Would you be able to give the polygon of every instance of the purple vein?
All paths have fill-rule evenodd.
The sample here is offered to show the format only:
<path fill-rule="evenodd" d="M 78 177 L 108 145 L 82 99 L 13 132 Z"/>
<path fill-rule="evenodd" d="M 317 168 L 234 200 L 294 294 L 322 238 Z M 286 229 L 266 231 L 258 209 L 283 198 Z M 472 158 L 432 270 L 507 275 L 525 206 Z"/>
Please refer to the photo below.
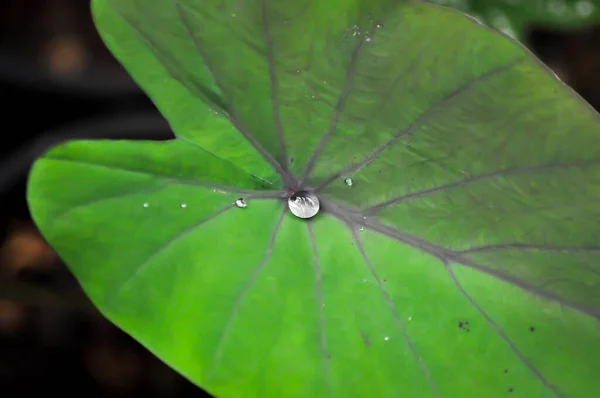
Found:
<path fill-rule="evenodd" d="M 438 258 L 445 262 L 451 261 L 476 270 L 513 285 L 525 291 L 551 301 L 561 304 L 577 311 L 600 319 L 600 314 L 597 309 L 582 306 L 572 302 L 566 301 L 559 296 L 545 291 L 539 290 L 535 287 L 514 277 L 502 273 L 498 271 L 482 265 L 462 254 L 436 245 L 421 238 L 399 231 L 395 228 L 390 227 L 373 220 L 368 219 L 363 221 L 357 220 L 356 224 L 361 225 L 372 231 L 383 235 L 429 254 Z M 336 213 L 330 213 L 336 217 Z"/>
<path fill-rule="evenodd" d="M 481 246 L 459 251 L 456 253 L 467 254 L 507 249 L 508 250 L 513 249 L 531 251 L 543 251 L 567 253 L 577 253 L 596 252 L 600 252 L 600 246 L 563 247 L 557 246 L 535 245 L 516 243 L 504 243 L 506 244 L 488 245 Z"/>
<path fill-rule="evenodd" d="M 351 55 L 347 72 L 344 84 L 336 105 L 330 125 L 324 136 L 320 141 L 315 151 L 310 159 L 304 172 L 300 180 L 300 183 L 305 182 L 309 177 L 319 157 L 324 150 L 336 129 L 340 117 L 352 87 L 357 66 L 358 58 L 366 42 L 366 38 L 372 38 L 374 29 L 371 30 L 358 44 Z"/>
<path fill-rule="evenodd" d="M 387 142 L 382 145 L 360 162 L 355 164 L 344 170 L 340 171 L 337 175 L 343 175 L 354 172 L 365 167 L 381 155 L 385 151 L 405 137 L 409 136 L 419 127 L 426 122 L 438 111 L 450 105 L 459 99 L 473 87 L 512 68 L 522 62 L 524 59 L 517 59 L 508 64 L 493 69 L 457 89 L 436 105 L 431 108 L 420 116 L 407 128 L 397 133 Z M 319 187 L 319 190 L 324 188 L 327 184 L 322 183 Z M 332 177 L 327 179 L 328 183 L 336 179 Z"/>
<path fill-rule="evenodd" d="M 240 293 L 229 316 L 220 338 L 217 344 L 211 367 L 207 373 L 207 377 L 205 382 L 208 387 L 216 371 L 220 365 L 226 340 L 227 340 L 235 319 L 240 311 L 241 305 L 248 292 L 254 284 L 258 276 L 263 269 L 270 258 L 273 250 L 276 239 L 282 223 L 288 210 L 284 207 L 280 217 L 275 227 L 267 247 L 265 255 L 260 263 L 255 269 Z"/>
<path fill-rule="evenodd" d="M 65 162 L 90 167 L 101 168 L 106 170 L 127 173 L 147 177 L 151 177 L 164 180 L 166 182 L 181 185 L 188 185 L 220 190 L 226 193 L 236 193 L 248 195 L 261 195 L 269 197 L 279 197 L 280 190 L 267 191 L 241 190 L 235 187 L 223 186 L 196 180 L 186 180 L 164 175 L 155 174 L 148 172 L 137 170 L 128 169 L 124 168 L 92 163 L 79 160 L 55 158 L 51 157 L 43 157 L 42 161 Z"/>
<path fill-rule="evenodd" d="M 135 270 L 116 290 L 115 297 L 119 296 L 125 287 L 130 283 L 141 273 L 142 273 L 153 260 L 162 253 L 169 249 L 172 245 L 179 241 L 205 224 L 211 221 L 235 207 L 234 204 L 229 204 L 207 217 L 187 228 L 167 241 L 142 263 Z"/>
<path fill-rule="evenodd" d="M 452 280 L 458 289 L 469 302 L 487 321 L 501 338 L 505 341 L 516 356 L 542 383 L 542 384 L 556 396 L 560 398 L 564 397 L 554 386 L 550 384 L 537 368 L 522 354 L 510 338 L 506 335 L 502 329 L 468 293 L 458 280 L 451 266 L 448 262 L 445 262 L 446 269 Z"/>
<path fill-rule="evenodd" d="M 395 90 L 402 77 L 403 77 L 417 66 L 427 48 L 423 48 L 419 53 L 408 65 L 400 71 L 381 97 L 381 102 L 375 109 L 368 118 L 368 120 L 378 119 L 377 118 L 386 107 L 390 98 Z M 336 173 L 317 186 L 314 190 L 318 192 L 335 180 L 341 177 L 345 173 L 341 171 Z M 366 125 L 361 134 L 361 136 L 370 131 Z"/>
<path fill-rule="evenodd" d="M 376 280 L 380 290 L 386 300 L 394 318 L 408 346 L 419 365 L 436 397 L 440 397 L 439 392 L 424 361 L 423 361 L 398 314 L 396 307 L 388 292 L 383 285 L 376 271 L 371 263 L 359 238 L 355 230 L 351 224 L 347 224 L 351 230 L 355 242 L 368 269 Z"/>
<path fill-rule="evenodd" d="M 541 165 L 501 170 L 488 173 L 455 182 L 442 185 L 418 192 L 401 196 L 373 206 L 364 210 L 364 213 L 372 215 L 385 208 L 417 198 L 459 187 L 462 187 L 469 184 L 503 176 L 511 176 L 549 170 L 557 168 L 583 167 L 600 165 L 600 160 L 594 160 L 588 161 L 568 163 L 547 164 Z"/>
<path fill-rule="evenodd" d="M 101 203 L 107 201 L 117 199 L 123 199 L 132 196 L 140 194 L 149 193 L 153 193 L 162 189 L 169 185 L 165 182 L 154 186 L 127 192 L 115 194 L 108 196 L 97 198 L 80 203 L 77 204 L 70 207 L 63 212 L 56 214 L 54 217 L 55 220 L 60 219 L 66 216 L 76 209 L 83 208 L 93 205 Z"/>
<path fill-rule="evenodd" d="M 177 11 L 191 41 L 214 81 L 225 97 L 229 114 L 228 118 L 231 122 L 243 136 L 275 170 L 286 184 L 290 183 L 290 176 L 283 168 L 261 144 L 240 124 L 235 115 L 235 111 L 230 101 L 227 100 L 228 96 L 226 91 L 223 85 L 214 72 L 214 69 L 202 47 L 193 31 L 193 29 L 184 13 L 180 0 L 171 0 Z"/>
<path fill-rule="evenodd" d="M 116 13 L 120 16 L 133 31 L 135 35 L 154 55 L 161 63 L 172 78 L 174 79 L 196 96 L 202 100 L 215 106 L 222 108 L 222 105 L 216 103 L 215 99 L 209 98 L 215 94 L 203 87 L 196 87 L 193 81 L 192 83 L 193 88 L 180 78 L 173 68 L 171 61 L 164 57 L 158 49 L 158 46 L 147 35 L 143 34 L 137 26 L 127 17 L 121 12 L 117 6 L 113 4 L 113 0 L 107 1 L 107 2 L 110 7 L 114 9 Z M 227 111 L 224 108 L 223 111 Z"/>
<path fill-rule="evenodd" d="M 266 4 L 267 0 L 262 0 L 261 5 L 266 48 L 268 61 L 268 66 L 270 82 L 271 101 L 275 127 L 280 145 L 281 153 L 281 161 L 283 170 L 289 174 L 288 167 L 288 160 L 287 149 L 285 141 L 284 132 L 279 112 L 278 89 L 278 81 L 275 72 L 275 66 L 273 48 L 273 44 Z"/>
<path fill-rule="evenodd" d="M 391 227 L 371 218 L 365 218 L 361 213 L 355 212 L 339 204 L 323 198 L 321 202 L 323 206 L 323 211 L 335 217 L 341 221 L 349 225 L 359 225 L 369 230 L 387 237 L 436 257 L 445 262 L 451 261 L 476 270 L 513 285 L 525 291 L 543 298 L 560 304 L 587 315 L 592 316 L 600 320 L 600 309 L 585 307 L 572 302 L 566 301 L 561 297 L 548 292 L 539 290 L 535 287 L 518 279 L 482 265 L 459 252 L 444 248 L 424 239 L 399 230 L 395 227 Z"/>
<path fill-rule="evenodd" d="M 312 221 L 308 219 L 307 226 L 311 244 L 313 251 L 313 262 L 315 270 L 316 285 L 315 286 L 315 294 L 317 302 L 319 314 L 320 346 L 321 351 L 324 363 L 324 375 L 329 395 L 332 396 L 330 377 L 330 366 L 329 362 L 330 356 L 327 347 L 327 342 L 325 328 L 325 317 L 323 307 L 322 274 L 318 254 L 316 239 L 313 226 Z"/>

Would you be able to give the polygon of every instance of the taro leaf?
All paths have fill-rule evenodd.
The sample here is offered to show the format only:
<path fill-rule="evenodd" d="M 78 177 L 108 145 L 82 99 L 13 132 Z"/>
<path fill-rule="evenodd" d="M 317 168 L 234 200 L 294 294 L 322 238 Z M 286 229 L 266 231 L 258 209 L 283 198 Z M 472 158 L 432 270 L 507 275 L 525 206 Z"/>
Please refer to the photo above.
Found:
<path fill-rule="evenodd" d="M 600 0 L 428 0 L 435 3 L 455 8 L 473 15 L 489 25 L 519 39 L 523 39 L 524 31 L 532 25 L 537 25 L 561 28 L 568 28 L 587 27 L 600 21 Z"/>
<path fill-rule="evenodd" d="M 600 388 L 600 246 L 599 239 L 600 155 L 599 116 L 520 45 L 456 11 L 429 4 L 391 0 L 95 0 L 95 18 L 106 43 L 145 90 L 171 124 L 178 138 L 170 142 L 82 141 L 60 145 L 38 160 L 30 176 L 29 201 L 36 223 L 69 266 L 95 304 L 109 318 L 186 377 L 219 397 L 527 397 L 593 397 Z M 322 210 L 311 220 L 298 219 L 287 210 L 286 199 L 303 188 L 319 195 Z M 236 207 L 237 198 L 244 197 L 248 207 Z"/>

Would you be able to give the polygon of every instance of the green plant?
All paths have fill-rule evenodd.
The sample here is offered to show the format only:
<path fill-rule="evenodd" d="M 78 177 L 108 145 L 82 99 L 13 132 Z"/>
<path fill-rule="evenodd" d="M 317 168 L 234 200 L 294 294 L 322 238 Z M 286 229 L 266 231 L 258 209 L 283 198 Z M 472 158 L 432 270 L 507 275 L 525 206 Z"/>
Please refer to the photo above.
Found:
<path fill-rule="evenodd" d="M 94 0 L 94 15 L 105 42 L 169 120 L 177 138 L 169 142 L 77 141 L 57 146 L 36 162 L 30 176 L 28 199 L 36 224 L 69 266 L 91 299 L 107 317 L 188 378 L 219 397 L 507 397 L 590 397 L 599 389 L 600 347 L 600 245 L 598 241 L 600 158 L 599 115 L 517 43 L 452 10 L 422 2 L 389 0 L 227 0 Z M 315 218 L 299 219 L 288 210 L 288 199 L 302 189 L 316 194 L 322 206 Z"/>
<path fill-rule="evenodd" d="M 532 25 L 549 26 L 559 28 L 572 28 L 589 26 L 600 21 L 600 2 L 596 0 L 429 0 L 435 3 L 452 7 L 471 14 L 479 18 L 485 23 L 518 39 L 523 39 L 524 31 Z"/>

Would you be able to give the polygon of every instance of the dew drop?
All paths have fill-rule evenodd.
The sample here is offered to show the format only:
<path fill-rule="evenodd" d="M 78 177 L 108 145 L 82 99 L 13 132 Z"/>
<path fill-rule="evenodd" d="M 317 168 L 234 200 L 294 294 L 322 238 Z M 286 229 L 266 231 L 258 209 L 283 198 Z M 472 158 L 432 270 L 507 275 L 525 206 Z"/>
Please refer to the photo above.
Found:
<path fill-rule="evenodd" d="M 182 203 L 181 206 L 183 208 L 187 208 L 187 203 Z"/>
<path fill-rule="evenodd" d="M 242 198 L 240 198 L 235 201 L 235 205 L 239 208 L 246 208 L 247 206 L 247 202 Z"/>
<path fill-rule="evenodd" d="M 143 203 L 143 207 L 146 208 L 150 207 L 149 206 L 149 204 L 150 203 L 147 202 Z"/>
<path fill-rule="evenodd" d="M 378 28 L 382 28 L 384 26 L 380 23 L 379 23 L 375 26 Z"/>
<path fill-rule="evenodd" d="M 292 195 L 288 200 L 288 206 L 291 212 L 296 216 L 300 218 L 306 219 L 314 217 L 318 213 L 320 209 L 320 203 L 316 195 L 310 193 L 306 191 L 301 191 Z"/>
<path fill-rule="evenodd" d="M 385 336 L 384 339 L 386 341 L 388 341 L 389 340 L 389 336 Z"/>
<path fill-rule="evenodd" d="M 345 185 L 350 186 L 354 185 L 353 184 L 353 180 L 349 177 L 344 180 Z"/>

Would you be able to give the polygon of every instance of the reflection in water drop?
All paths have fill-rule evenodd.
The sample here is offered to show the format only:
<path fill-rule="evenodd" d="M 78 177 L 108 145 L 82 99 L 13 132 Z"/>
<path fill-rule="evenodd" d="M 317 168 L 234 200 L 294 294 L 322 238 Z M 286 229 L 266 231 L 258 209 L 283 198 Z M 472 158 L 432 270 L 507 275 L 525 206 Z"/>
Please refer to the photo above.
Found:
<path fill-rule="evenodd" d="M 353 184 L 353 180 L 350 178 L 346 178 L 344 181 L 345 185 L 350 186 L 354 185 Z"/>
<path fill-rule="evenodd" d="M 315 195 L 305 191 L 301 191 L 294 194 L 288 200 L 288 206 L 291 212 L 296 216 L 300 218 L 306 219 L 314 217 L 319 211 L 320 207 L 320 203 L 318 199 Z"/>
<path fill-rule="evenodd" d="M 143 207 L 146 208 L 150 207 L 149 206 L 149 204 L 150 203 L 147 202 L 143 203 Z"/>
<path fill-rule="evenodd" d="M 389 340 L 389 336 L 385 336 L 384 339 L 386 341 L 388 341 Z"/>
<path fill-rule="evenodd" d="M 246 208 L 247 206 L 247 202 L 242 198 L 240 198 L 235 201 L 235 205 L 239 208 Z"/>
<path fill-rule="evenodd" d="M 187 208 L 187 204 L 186 203 L 182 203 L 181 206 L 183 208 Z"/>

